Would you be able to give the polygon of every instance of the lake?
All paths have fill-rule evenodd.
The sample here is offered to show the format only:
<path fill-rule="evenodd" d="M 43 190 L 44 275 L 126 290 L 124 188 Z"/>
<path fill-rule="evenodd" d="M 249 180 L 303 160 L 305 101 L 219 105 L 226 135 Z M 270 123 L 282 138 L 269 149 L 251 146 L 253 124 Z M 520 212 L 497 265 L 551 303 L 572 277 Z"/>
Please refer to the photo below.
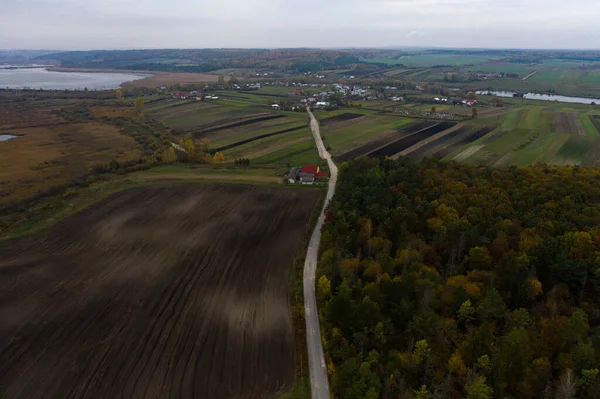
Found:
<path fill-rule="evenodd" d="M 86 88 L 90 90 L 106 90 L 119 88 L 122 83 L 143 79 L 151 75 L 147 75 L 124 73 L 103 73 L 71 72 L 57 72 L 49 71 L 44 68 L 32 68 L 16 69 L 0 68 L 0 88 L 19 89 L 27 88 L 32 89 L 57 90 L 83 90 Z"/>
<path fill-rule="evenodd" d="M 553 101 L 570 103 L 589 104 L 594 102 L 600 106 L 600 99 L 587 98 L 579 97 L 573 97 L 557 95 L 553 95 L 530 93 L 526 93 L 523 98 L 527 99 L 547 101 Z M 491 95 L 499 97 L 514 97 L 515 92 L 503 91 L 477 91 L 476 94 L 481 95 Z"/>
<path fill-rule="evenodd" d="M 7 141 L 18 137 L 19 136 L 12 135 L 0 134 L 0 142 L 3 141 Z"/>

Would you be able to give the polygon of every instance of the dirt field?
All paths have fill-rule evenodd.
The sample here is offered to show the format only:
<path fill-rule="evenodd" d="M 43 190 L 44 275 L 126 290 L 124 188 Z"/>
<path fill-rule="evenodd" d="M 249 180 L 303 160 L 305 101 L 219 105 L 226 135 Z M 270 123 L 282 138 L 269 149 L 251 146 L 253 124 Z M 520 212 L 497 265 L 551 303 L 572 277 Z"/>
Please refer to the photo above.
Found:
<path fill-rule="evenodd" d="M 294 344 L 287 289 L 289 268 L 303 236 L 318 195 L 314 190 L 295 190 L 235 185 L 178 184 L 135 188 L 118 194 L 64 221 L 42 234 L 0 244 L 0 352 L 6 361 L 0 363 L 0 397 L 5 398 L 230 398 L 270 398 L 290 387 L 294 377 Z"/>
<path fill-rule="evenodd" d="M 418 121 L 405 126 L 404 126 L 392 135 L 387 134 L 361 146 L 356 147 L 340 155 L 335 158 L 336 162 L 340 163 L 346 161 L 351 160 L 361 155 L 369 154 L 398 140 L 404 138 L 424 129 L 434 126 L 437 123 L 430 121 Z"/>
<path fill-rule="evenodd" d="M 360 114 L 350 113 L 344 113 L 335 116 L 324 119 L 320 121 L 320 125 L 323 127 L 334 125 L 341 122 L 348 121 L 354 119 L 363 117 L 364 115 Z"/>
<path fill-rule="evenodd" d="M 579 118 L 577 114 L 567 113 L 561 112 L 555 114 L 555 120 L 556 132 L 564 134 L 570 134 L 585 135 L 585 131 Z"/>

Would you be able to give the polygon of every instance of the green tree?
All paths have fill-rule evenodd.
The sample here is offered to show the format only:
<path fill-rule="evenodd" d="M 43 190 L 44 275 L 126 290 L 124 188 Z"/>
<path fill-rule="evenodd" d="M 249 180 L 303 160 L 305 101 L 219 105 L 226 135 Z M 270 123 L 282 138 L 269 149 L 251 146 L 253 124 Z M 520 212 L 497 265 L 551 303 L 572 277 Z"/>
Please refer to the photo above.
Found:
<path fill-rule="evenodd" d="M 458 320 L 465 325 L 470 323 L 474 321 L 475 317 L 476 311 L 469 299 L 461 304 L 460 308 L 457 315 Z"/>
<path fill-rule="evenodd" d="M 486 385 L 486 377 L 480 376 L 473 381 L 465 386 L 465 390 L 467 394 L 466 399 L 493 399 L 493 389 Z"/>
<path fill-rule="evenodd" d="M 506 306 L 502 298 L 499 293 L 496 289 L 491 289 L 487 291 L 485 296 L 478 306 L 477 308 L 477 312 L 482 319 L 492 322 L 500 320 L 504 318 L 507 312 Z"/>
<path fill-rule="evenodd" d="M 432 395 L 429 392 L 426 385 L 422 385 L 419 389 L 414 391 L 414 399 L 432 399 Z"/>
<path fill-rule="evenodd" d="M 319 278 L 317 285 L 318 291 L 321 297 L 321 298 L 326 299 L 330 296 L 331 292 L 331 283 L 328 278 L 324 275 Z"/>
<path fill-rule="evenodd" d="M 219 75 L 218 78 L 218 85 L 220 88 L 224 88 L 225 86 L 225 79 L 224 75 Z"/>

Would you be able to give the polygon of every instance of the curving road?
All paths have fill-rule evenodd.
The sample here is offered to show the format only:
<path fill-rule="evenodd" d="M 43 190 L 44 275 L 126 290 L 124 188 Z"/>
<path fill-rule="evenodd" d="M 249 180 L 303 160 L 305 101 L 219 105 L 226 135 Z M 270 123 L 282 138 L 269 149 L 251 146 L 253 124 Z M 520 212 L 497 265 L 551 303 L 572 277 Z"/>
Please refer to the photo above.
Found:
<path fill-rule="evenodd" d="M 315 293 L 315 278 L 319 246 L 321 238 L 321 230 L 326 215 L 322 211 L 311 237 L 306 257 L 304 269 L 304 300 L 308 349 L 312 399 L 329 399 L 330 397 L 327 373 L 323 350 Z M 337 179 L 337 168 L 326 149 L 321 138 L 319 125 L 311 110 L 307 109 L 311 122 L 311 128 L 320 157 L 328 162 L 330 173 L 329 185 L 323 211 L 334 195 Z"/>

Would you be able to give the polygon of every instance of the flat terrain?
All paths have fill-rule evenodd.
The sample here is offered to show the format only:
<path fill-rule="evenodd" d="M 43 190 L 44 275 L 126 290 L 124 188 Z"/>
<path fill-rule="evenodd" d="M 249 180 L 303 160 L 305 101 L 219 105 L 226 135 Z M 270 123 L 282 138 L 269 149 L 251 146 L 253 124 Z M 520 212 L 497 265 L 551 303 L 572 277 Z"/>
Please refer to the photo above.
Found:
<path fill-rule="evenodd" d="M 179 73 L 157 72 L 151 72 L 154 74 L 147 78 L 125 83 L 120 86 L 128 89 L 137 88 L 155 88 L 161 86 L 170 86 L 178 84 L 183 85 L 190 85 L 204 83 L 217 83 L 218 79 L 218 75 L 205 73 Z M 230 79 L 226 76 L 226 80 Z"/>
<path fill-rule="evenodd" d="M 39 234 L 0 243 L 0 354 L 11 361 L 0 364 L 0 398 L 110 398 L 125 397 L 148 398 L 270 398 L 290 389 L 294 378 L 294 345 L 287 290 L 288 274 L 318 197 L 317 191 L 234 185 L 203 185 L 180 183 L 136 188 L 116 194 Z"/>
<path fill-rule="evenodd" d="M 98 165 L 107 165 L 113 160 L 120 163 L 132 162 L 137 163 L 141 157 L 150 155 L 160 147 L 159 131 L 150 126 L 127 105 L 116 101 L 112 92 L 63 92 L 57 94 L 50 91 L 40 92 L 0 91 L 0 134 L 17 135 L 15 139 L 0 142 L 0 208 L 46 193 L 84 179 L 89 172 Z"/>
<path fill-rule="evenodd" d="M 218 91 L 219 101 L 208 101 L 161 99 L 153 101 L 147 104 L 148 115 L 166 127 L 170 128 L 177 137 L 191 135 L 197 143 L 208 137 L 212 151 L 223 152 L 227 163 L 239 158 L 248 158 L 253 160 L 252 165 L 282 167 L 304 163 L 319 163 L 320 161 L 308 127 L 306 114 L 302 112 L 273 111 L 270 104 L 284 98 L 287 102 L 292 98 L 285 95 L 291 90 L 282 86 L 265 90 L 249 92 L 225 91 Z"/>

